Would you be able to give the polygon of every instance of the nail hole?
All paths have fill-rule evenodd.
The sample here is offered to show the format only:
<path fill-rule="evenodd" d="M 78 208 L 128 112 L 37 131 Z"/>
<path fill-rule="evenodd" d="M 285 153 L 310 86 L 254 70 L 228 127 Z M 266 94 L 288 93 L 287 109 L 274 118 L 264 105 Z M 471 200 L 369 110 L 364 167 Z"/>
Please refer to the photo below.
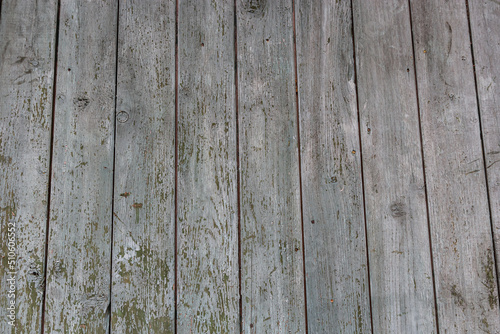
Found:
<path fill-rule="evenodd" d="M 129 118 L 129 114 L 128 113 L 124 111 L 120 111 L 117 115 L 116 117 L 118 122 L 123 123 L 127 122 Z"/>

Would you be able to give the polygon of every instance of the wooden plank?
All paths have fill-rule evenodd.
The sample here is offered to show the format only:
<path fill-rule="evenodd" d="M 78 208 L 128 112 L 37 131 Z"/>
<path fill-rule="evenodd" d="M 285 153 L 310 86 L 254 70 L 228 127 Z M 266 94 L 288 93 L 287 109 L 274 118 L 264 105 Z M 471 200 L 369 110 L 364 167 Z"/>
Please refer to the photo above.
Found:
<path fill-rule="evenodd" d="M 322 2 L 318 4 L 303 0 L 297 0 L 296 8 L 297 49 L 301 152 L 304 219 L 304 233 L 308 318 L 309 333 L 365 333 L 371 331 L 369 289 L 360 154 L 351 152 L 360 152 L 355 84 L 351 12 L 350 2 Z"/>
<path fill-rule="evenodd" d="M 490 204 L 496 249 L 497 273 L 500 267 L 500 231 L 500 105 L 500 4 L 493 1 L 469 1 L 471 31 L 477 81 L 477 90 L 479 102 L 483 141 L 487 172 Z"/>
<path fill-rule="evenodd" d="M 1 288 L 0 299 L 0 333 L 24 332 L 29 333 L 40 333 L 44 285 L 44 271 L 50 153 L 52 107 L 57 7 L 57 0 L 28 1 L 4 0 L 1 6 L 0 42 L 0 216 L 1 226 L 0 237 L 2 265 L 0 269 Z M 11 319 L 9 307 L 11 302 L 16 302 Z M 11 292 L 11 281 L 15 287 Z M 9 254 L 10 250 L 14 250 L 15 254 Z M 14 327 L 8 324 L 13 320 Z"/>
<path fill-rule="evenodd" d="M 178 176 L 178 333 L 239 333 L 238 228 L 236 132 L 234 41 L 234 1 L 180 0 L 179 5 L 179 51 L 178 67 L 179 75 Z"/>
<path fill-rule="evenodd" d="M 366 211 L 374 333 L 436 333 L 436 325 L 430 247 L 426 209 L 426 199 L 424 179 L 412 52 L 412 42 L 408 3 L 404 0 L 376 1 L 360 1 L 353 1 L 358 87 L 365 187 Z"/>
<path fill-rule="evenodd" d="M 242 330 L 246 333 L 305 333 L 305 311 L 299 176 L 293 34 L 293 13 L 291 0 L 275 1 L 237 1 L 237 25 L 240 156 L 241 182 L 241 240 Z"/>
<path fill-rule="evenodd" d="M 112 331 L 118 333 L 136 333 L 140 332 L 163 333 L 174 333 L 175 296 L 174 292 L 175 274 L 175 217 L 174 213 L 175 179 L 175 1 L 153 1 L 133 0 L 120 3 L 119 24 L 119 49 L 117 87 L 117 120 L 116 127 L 113 250 L 112 303 Z"/>
<path fill-rule="evenodd" d="M 437 303 L 440 331 L 458 333 L 500 332 L 500 317 L 491 228 L 480 134 L 479 121 L 470 46 L 470 40 L 465 2 L 429 1 L 411 1 L 413 29 L 423 140 L 431 228 L 434 253 Z"/>
<path fill-rule="evenodd" d="M 60 10 L 60 24 L 57 71 L 57 95 L 55 103 L 55 113 L 51 200 L 48 253 L 48 265 L 45 322 L 45 332 L 72 332 L 83 331 L 94 333 L 105 333 L 109 326 L 111 244 L 114 125 L 115 78 L 117 2 L 111 1 L 74 1 L 62 0 Z"/>

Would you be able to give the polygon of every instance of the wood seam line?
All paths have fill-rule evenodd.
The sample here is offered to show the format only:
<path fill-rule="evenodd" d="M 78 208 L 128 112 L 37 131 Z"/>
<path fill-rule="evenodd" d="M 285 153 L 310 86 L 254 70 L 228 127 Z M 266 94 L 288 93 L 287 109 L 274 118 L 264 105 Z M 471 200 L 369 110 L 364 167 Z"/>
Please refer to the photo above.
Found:
<path fill-rule="evenodd" d="M 356 96 L 356 105 L 358 121 L 358 136 L 360 156 L 361 181 L 362 189 L 363 215 L 364 222 L 365 240 L 366 263 L 367 265 L 368 292 L 370 313 L 370 319 L 371 333 L 374 333 L 373 319 L 372 302 L 371 282 L 370 273 L 369 248 L 368 235 L 366 212 L 365 189 L 364 175 L 363 160 L 363 153 L 361 131 L 361 122 L 359 104 L 358 83 L 356 51 L 355 37 L 354 20 L 354 11 L 353 0 L 350 1 L 351 7 L 351 27 L 352 45 L 353 51 L 352 55 L 353 59 L 354 75 L 354 80 Z"/>
<path fill-rule="evenodd" d="M 294 70 L 295 82 L 296 115 L 297 143 L 298 162 L 299 184 L 300 210 L 301 227 L 302 249 L 302 264 L 304 291 L 304 305 L 305 327 L 305 333 L 308 334 L 307 295 L 306 275 L 305 254 L 304 222 L 303 211 L 303 200 L 302 181 L 301 158 L 300 124 L 298 85 L 298 69 L 296 27 L 296 4 L 295 0 L 292 0 L 293 47 Z"/>
<path fill-rule="evenodd" d="M 120 1 L 117 1 L 117 16 L 116 21 L 115 62 L 115 75 L 114 114 L 114 121 L 113 150 L 113 170 L 111 200 L 112 200 L 111 207 L 111 227 L 110 231 L 111 235 L 110 267 L 109 280 L 109 299 L 107 308 L 106 313 L 108 317 L 109 322 L 108 327 L 108 333 L 112 333 L 112 299 L 112 290 L 113 256 L 114 234 L 114 202 L 116 171 L 115 167 L 116 165 L 116 148 L 117 128 L 116 126 L 117 122 L 116 118 L 117 112 L 117 104 L 118 82 L 118 70 L 119 48 L 119 28 L 120 6 Z"/>
<path fill-rule="evenodd" d="M 239 288 L 238 286 L 239 304 L 239 330 L 241 334 L 243 330 L 243 326 L 242 322 L 243 318 L 242 309 L 242 296 L 241 277 L 242 279 L 241 270 L 242 265 L 241 258 L 241 201 L 240 196 L 241 192 L 240 183 L 240 174 L 239 151 L 239 107 L 238 103 L 239 99 L 238 94 L 239 94 L 238 85 L 238 66 L 237 49 L 238 51 L 237 42 L 237 0 L 234 0 L 234 10 L 233 14 L 234 24 L 234 72 L 235 94 L 235 103 L 236 137 L 236 163 L 237 171 L 236 175 L 237 179 L 237 218 L 238 240 L 238 280 Z"/>
<path fill-rule="evenodd" d="M 418 118 L 419 133 L 421 154 L 423 176 L 425 197 L 426 210 L 426 214 L 430 253 L 430 258 L 432 275 L 432 282 L 433 288 L 436 328 L 437 334 L 439 334 L 439 322 L 438 309 L 436 285 L 434 263 L 431 226 L 429 210 L 429 202 L 427 189 L 427 185 L 423 141 L 420 103 L 418 85 L 416 61 L 414 34 L 411 7 L 411 0 L 408 0 L 408 8 L 410 28 L 411 35 L 412 55 L 413 59 L 414 81 L 416 95 L 416 99 Z"/>
<path fill-rule="evenodd" d="M 178 249 L 178 243 L 177 239 L 178 235 L 178 115 L 179 111 L 178 104 L 178 88 L 179 84 L 178 73 L 178 28 L 179 0 L 175 0 L 175 90 L 175 114 L 174 121 L 175 125 L 174 144 L 174 181 L 175 179 L 174 192 L 174 271 L 175 269 L 174 281 L 174 333 L 177 333 L 177 324 L 178 316 L 177 312 L 178 296 L 177 297 L 178 289 L 178 261 L 177 257 Z"/>
<path fill-rule="evenodd" d="M 56 26 L 54 48 L 54 60 L 53 64 L 54 66 L 52 92 L 52 104 L 51 127 L 49 162 L 48 180 L 47 209 L 46 225 L 45 234 L 46 232 L 45 239 L 44 261 L 42 306 L 41 315 L 41 334 L 44 334 L 45 328 L 45 316 L 46 306 L 47 284 L 48 256 L 48 249 L 50 226 L 50 213 L 51 205 L 53 160 L 55 124 L 55 108 L 57 92 L 56 88 L 57 84 L 57 71 L 60 23 L 60 16 L 61 0 L 57 0 L 57 5 Z"/>

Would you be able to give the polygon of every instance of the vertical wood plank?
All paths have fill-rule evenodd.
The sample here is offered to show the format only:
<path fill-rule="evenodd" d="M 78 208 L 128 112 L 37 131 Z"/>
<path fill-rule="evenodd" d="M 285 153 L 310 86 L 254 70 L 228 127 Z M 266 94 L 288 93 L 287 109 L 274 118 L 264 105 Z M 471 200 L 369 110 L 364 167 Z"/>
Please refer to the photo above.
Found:
<path fill-rule="evenodd" d="M 0 218 L 1 226 L 0 239 L 2 264 L 0 270 L 1 287 L 0 300 L 0 333 L 38 333 L 41 328 L 41 314 L 43 299 L 48 188 L 49 178 L 52 105 L 57 7 L 57 0 L 33 1 L 4 0 L 1 5 L 0 37 Z M 9 319 L 11 302 L 15 302 L 13 317 Z M 11 290 L 11 282 L 16 288 Z M 8 254 L 13 250 L 16 255 Z"/>
<path fill-rule="evenodd" d="M 371 331 L 369 289 L 361 169 L 352 33 L 351 6 L 349 1 L 315 3 L 303 0 L 297 0 L 296 7 L 298 81 L 304 221 L 304 232 L 308 319 L 309 333 L 366 333 Z"/>
<path fill-rule="evenodd" d="M 178 333 L 239 333 L 238 231 L 235 94 L 234 75 L 234 5 L 232 1 L 180 0 L 179 5 L 179 47 L 178 69 L 179 73 L 178 120 L 178 157 L 179 161 L 178 185 Z"/>
<path fill-rule="evenodd" d="M 353 0 L 353 2 L 361 134 L 363 151 L 363 166 L 365 185 L 366 211 L 374 333 L 436 333 L 434 298 L 424 179 L 419 130 L 419 125 L 412 52 L 412 40 L 408 4 L 406 0 L 372 1 Z"/>
<path fill-rule="evenodd" d="M 295 86 L 292 0 L 274 1 L 237 1 L 238 57 L 238 70 L 241 189 L 241 232 L 242 328 L 244 333 L 303 333 L 305 329 L 305 317 L 300 200 Z"/>
<path fill-rule="evenodd" d="M 411 5 L 422 128 L 431 227 L 434 253 L 437 298 L 440 332 L 460 333 L 500 332 L 500 317 L 491 228 L 480 134 L 478 110 L 471 57 L 470 40 L 465 1 L 457 2 L 419 0 L 411 1 Z"/>
<path fill-rule="evenodd" d="M 109 324 L 109 302 L 111 254 L 112 192 L 113 170 L 115 78 L 117 1 L 74 1 L 62 0 L 60 10 L 60 24 L 57 75 L 57 94 L 55 104 L 55 113 L 51 199 L 48 253 L 48 263 L 45 323 L 45 332 L 72 332 L 83 331 L 94 333 L 105 333 Z"/>
<path fill-rule="evenodd" d="M 173 333 L 175 304 L 174 288 L 175 278 L 175 218 L 174 214 L 175 174 L 175 1 L 154 1 L 130 0 L 120 3 L 117 89 L 114 210 L 112 292 L 112 331 L 118 333 Z"/>
<path fill-rule="evenodd" d="M 500 56 L 500 4 L 493 1 L 483 1 L 469 1 L 470 19 L 477 83 L 484 150 L 486 161 L 490 204 L 496 249 L 497 268 L 500 268 L 500 216 Z"/>

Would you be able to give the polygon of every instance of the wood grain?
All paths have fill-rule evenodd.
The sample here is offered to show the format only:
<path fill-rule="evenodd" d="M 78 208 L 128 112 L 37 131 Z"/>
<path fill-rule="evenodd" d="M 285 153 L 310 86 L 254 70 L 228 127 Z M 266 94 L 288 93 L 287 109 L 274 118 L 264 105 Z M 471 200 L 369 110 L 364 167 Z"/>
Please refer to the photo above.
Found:
<path fill-rule="evenodd" d="M 56 93 L 51 196 L 45 324 L 45 332 L 73 332 L 106 333 L 109 325 L 112 204 L 115 80 L 117 3 L 112 1 L 69 1 L 61 1 Z"/>
<path fill-rule="evenodd" d="M 500 332 L 500 317 L 491 228 L 480 135 L 479 118 L 471 56 L 470 41 L 465 2 L 429 1 L 411 1 L 413 28 L 424 150 L 430 217 L 435 264 L 436 288 L 440 331 L 456 333 Z"/>
<path fill-rule="evenodd" d="M 470 1 L 469 5 L 471 30 L 477 82 L 477 91 L 479 102 L 483 141 L 488 180 L 490 206 L 496 249 L 497 268 L 500 269 L 498 261 L 500 257 L 500 56 L 500 3 L 493 1 Z"/>
<path fill-rule="evenodd" d="M 0 293 L 0 333 L 138 333 L 500 333 L 499 279 L 500 237 L 500 8 L 498 0 L 457 1 L 439 0 L 314 1 L 300 0 L 113 0 L 0 0 Z M 16 328 L 7 323 L 11 269 L 16 270 Z M 16 226 L 17 263 L 9 269 L 9 227 Z"/>
<path fill-rule="evenodd" d="M 309 1 L 298 0 L 296 6 L 298 81 L 304 221 L 304 232 L 308 317 L 309 333 L 365 333 L 371 331 L 369 290 L 360 152 L 356 98 L 352 30 L 350 2 L 322 2 L 318 5 Z"/>
<path fill-rule="evenodd" d="M 238 228 L 236 135 L 234 33 L 234 5 L 232 1 L 180 0 L 179 5 L 179 51 L 178 68 L 179 74 L 178 179 L 178 318 L 177 333 L 239 333 Z"/>
<path fill-rule="evenodd" d="M 412 42 L 408 2 L 401 0 L 379 1 L 357 1 L 353 1 L 360 120 L 363 154 L 363 169 L 365 185 L 366 212 L 369 253 L 374 333 L 436 333 L 435 311 L 425 189 L 419 130 L 419 124 L 412 53 Z"/>
<path fill-rule="evenodd" d="M 244 333 L 303 333 L 305 329 L 305 313 L 299 174 L 294 62 L 292 1 L 237 1 L 239 118 L 240 139 L 241 217 L 242 323 Z"/>
<path fill-rule="evenodd" d="M 56 24 L 57 16 L 57 0 L 37 1 L 19 1 L 3 0 L 1 10 L 0 33 L 0 206 L 0 216 L 1 226 L 0 237 L 2 265 L 0 269 L 1 288 L 0 299 L 0 333 L 33 333 L 40 332 L 44 285 L 44 271 L 51 134 Z M 15 301 L 15 327 L 9 325 L 10 301 Z M 15 299 L 8 296 L 12 295 L 9 278 L 14 278 L 16 287 Z M 9 256 L 9 240 L 16 249 L 16 256 Z M 37 13 L 29 16 L 25 13 Z M 18 272 L 13 276 L 9 272 Z"/>
<path fill-rule="evenodd" d="M 137 0 L 120 3 L 117 91 L 115 162 L 112 299 L 112 331 L 118 333 L 174 333 L 175 287 L 175 218 L 174 214 L 175 178 L 175 1 L 149 1 Z"/>

